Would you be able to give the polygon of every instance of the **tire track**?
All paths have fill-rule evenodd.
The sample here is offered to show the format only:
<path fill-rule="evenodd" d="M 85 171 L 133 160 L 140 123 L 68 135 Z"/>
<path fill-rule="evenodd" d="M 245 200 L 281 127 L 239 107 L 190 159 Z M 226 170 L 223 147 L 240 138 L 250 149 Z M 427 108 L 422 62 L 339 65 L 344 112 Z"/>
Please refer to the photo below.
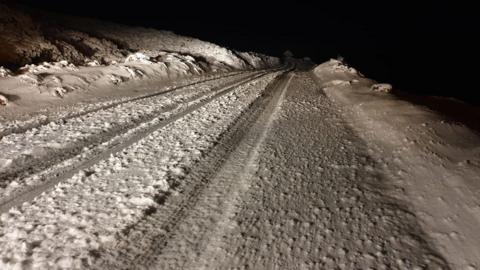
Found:
<path fill-rule="evenodd" d="M 116 234 L 124 235 L 131 225 L 135 225 L 142 218 L 162 209 L 166 199 L 177 196 L 184 178 L 195 164 L 203 159 L 216 146 L 223 133 L 261 96 L 267 85 L 281 72 L 274 72 L 252 82 L 241 85 L 225 95 L 217 98 L 208 104 L 153 132 L 136 143 L 85 170 L 80 171 L 70 178 L 32 200 L 1 215 L 0 230 L 0 262 L 1 268 L 61 269 L 86 269 L 93 266 L 103 254 L 103 250 L 114 246 L 117 241 Z M 124 259 L 115 256 L 112 260 L 117 261 Z M 134 226 L 132 232 L 137 231 L 138 227 Z M 159 228 L 154 224 L 153 231 Z"/>
<path fill-rule="evenodd" d="M 29 122 L 25 122 L 22 124 L 14 123 L 9 125 L 15 125 L 12 127 L 8 127 L 9 123 L 0 131 L 0 140 L 4 137 L 13 134 L 18 134 L 26 132 L 33 129 L 42 127 L 51 123 L 56 123 L 60 124 L 70 119 L 83 116 L 92 113 L 116 107 L 123 104 L 166 94 L 180 90 L 189 87 L 202 84 L 208 82 L 244 74 L 241 72 L 233 72 L 228 74 L 220 76 L 214 76 L 208 79 L 200 80 L 174 87 L 170 89 L 133 97 L 125 98 L 120 100 L 116 100 L 104 102 L 97 106 L 94 105 L 95 108 L 83 110 L 79 112 L 75 112 L 64 117 L 60 117 L 56 118 L 48 117 L 40 119 L 33 123 Z"/>
<path fill-rule="evenodd" d="M 249 168 L 251 164 L 247 161 L 255 158 L 255 154 L 269 126 L 270 116 L 274 114 L 286 88 L 282 91 L 277 91 L 284 80 L 278 79 L 268 86 L 263 95 L 254 102 L 234 123 L 223 135 L 217 146 L 208 153 L 206 157 L 196 164 L 190 171 L 181 187 L 182 194 L 166 202 L 165 208 L 160 209 L 153 214 L 146 215 L 139 223 L 131 226 L 124 236 L 118 236 L 123 240 L 115 246 L 113 253 L 118 254 L 118 264 L 113 265 L 103 262 L 97 265 L 96 269 L 149 269 L 159 258 L 170 243 L 179 244 L 180 248 L 172 252 L 177 257 L 164 259 L 162 265 L 156 265 L 162 269 L 175 268 L 181 268 L 185 265 L 174 264 L 190 257 L 193 253 L 184 254 L 186 249 L 191 248 L 197 250 L 194 246 L 182 245 L 185 241 L 171 241 L 173 237 L 180 235 L 185 231 L 189 232 L 187 242 L 191 243 L 192 239 L 203 238 L 207 233 L 208 227 L 202 227 L 204 231 L 193 230 L 202 224 L 185 224 L 184 220 L 197 213 L 195 206 L 207 196 L 206 192 L 213 188 L 220 192 L 228 198 L 229 191 L 235 191 L 230 185 L 238 186 L 242 181 L 234 184 L 231 178 L 225 179 L 218 179 L 226 176 L 218 173 L 226 173 L 230 176 Z M 225 162 L 234 162 L 236 171 L 226 172 L 222 170 L 225 166 Z M 200 221 L 211 221 L 212 216 L 204 216 L 208 211 L 200 211 Z M 152 239 L 148 247 L 131 247 L 135 243 L 144 244 L 145 239 Z M 215 208 L 212 213 L 218 219 L 223 213 Z M 137 250 L 149 251 L 138 255 Z M 217 194 L 213 198 L 223 198 Z M 237 149 L 238 145 L 242 145 L 242 149 Z M 228 182 L 225 187 L 222 181 Z M 146 231 L 145 227 L 152 228 Z"/>
<path fill-rule="evenodd" d="M 218 87 L 202 92 L 201 91 L 197 97 L 195 92 L 192 97 L 186 99 L 184 94 L 172 97 L 180 100 L 168 105 L 169 99 L 160 100 L 160 104 L 151 103 L 156 106 L 160 105 L 164 107 L 154 108 L 151 111 L 143 112 L 139 115 L 129 116 L 131 120 L 121 122 L 115 121 L 113 127 L 109 126 L 106 132 L 104 130 L 98 131 L 93 130 L 88 131 L 88 126 L 90 121 L 80 122 L 80 125 L 84 125 L 86 129 L 89 133 L 79 141 L 73 144 L 69 141 L 67 146 L 58 149 L 54 146 L 46 149 L 41 149 L 43 152 L 48 151 L 39 155 L 20 155 L 14 156 L 10 155 L 10 159 L 14 158 L 8 168 L 4 168 L 3 172 L 0 172 L 0 187 L 4 186 L 16 179 L 22 179 L 46 169 L 54 164 L 64 161 L 81 153 L 84 147 L 91 147 L 102 144 L 115 136 L 142 124 L 152 120 L 160 115 L 174 112 L 183 103 L 187 103 L 194 102 L 222 88 Z M 47 131 L 51 134 L 67 135 L 75 139 L 79 136 L 74 136 L 64 132 L 70 132 L 77 128 L 76 125 L 65 128 L 66 122 L 60 127 L 53 131 Z M 232 86 L 245 80 L 245 78 L 241 78 L 239 81 L 235 81 L 231 84 L 222 87 Z M 252 75 L 248 74 L 247 79 L 255 76 L 263 73 L 255 73 Z M 31 138 L 26 138 L 27 144 L 29 144 L 28 140 L 36 140 L 35 135 Z M 89 120 L 94 120 L 95 116 L 92 112 L 92 115 L 88 116 Z M 125 111 L 129 108 L 119 109 L 118 113 Z M 47 160 L 44 159 L 49 152 L 50 154 Z M 136 101 L 130 101 L 133 107 Z M 107 113 L 106 109 L 97 111 L 102 111 Z M 154 98 L 158 96 L 154 95 L 149 98 Z M 116 111 L 111 111 L 110 114 L 116 113 Z"/>
<path fill-rule="evenodd" d="M 80 170 L 86 169 L 99 161 L 112 155 L 140 140 L 154 131 L 163 127 L 204 106 L 216 99 L 232 91 L 237 87 L 265 76 L 269 72 L 261 72 L 260 74 L 256 74 L 231 85 L 225 86 L 218 89 L 211 95 L 201 97 L 195 100 L 205 99 L 187 107 L 183 110 L 164 119 L 153 117 L 137 125 L 137 128 L 132 128 L 110 141 L 110 144 L 105 147 L 97 147 L 92 150 L 88 151 L 87 157 L 73 162 L 67 160 L 62 163 L 58 164 L 49 170 L 44 169 L 44 173 L 40 175 L 35 175 L 36 180 L 44 180 L 40 184 L 34 185 L 20 190 L 12 195 L 3 198 L 0 202 L 0 214 L 6 212 L 11 208 L 31 200 L 43 192 L 51 188 L 60 182 L 71 177 Z M 53 166 L 51 163 L 49 167 Z"/>
<path fill-rule="evenodd" d="M 236 205 L 242 200 L 242 196 L 250 187 L 250 180 L 258 170 L 258 157 L 269 132 L 270 132 L 274 121 L 278 116 L 281 107 L 287 91 L 294 76 L 293 72 L 288 79 L 285 77 L 284 82 L 278 90 L 268 107 L 259 118 L 243 142 L 238 148 L 215 178 L 224 182 L 225 188 L 219 189 L 215 186 L 214 197 L 222 197 L 226 199 L 222 206 L 221 215 L 217 215 L 216 222 L 211 222 L 214 229 L 207 229 L 210 227 L 203 227 L 202 237 L 194 252 L 197 256 L 186 262 L 182 269 L 209 269 L 214 267 L 215 259 L 218 255 L 218 250 L 222 250 L 222 238 L 227 234 L 232 224 L 232 218 L 238 210 Z M 214 213 L 215 204 L 207 204 L 202 212 L 207 212 Z M 229 192 L 230 196 L 226 196 Z"/>

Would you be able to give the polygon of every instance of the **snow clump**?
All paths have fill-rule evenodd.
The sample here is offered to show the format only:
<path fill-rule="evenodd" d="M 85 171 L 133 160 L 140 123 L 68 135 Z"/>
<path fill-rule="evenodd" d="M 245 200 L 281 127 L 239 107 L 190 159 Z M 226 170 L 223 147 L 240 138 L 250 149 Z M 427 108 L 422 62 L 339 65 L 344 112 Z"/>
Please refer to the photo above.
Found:
<path fill-rule="evenodd" d="M 34 64 L 28 64 L 20 68 L 20 70 L 24 73 L 31 73 L 36 74 L 44 72 L 50 70 L 61 71 L 63 70 L 76 71 L 79 69 L 73 64 L 72 64 L 65 60 L 60 60 L 62 61 L 54 62 L 44 62 L 38 65 Z"/>
<path fill-rule="evenodd" d="M 145 64 L 152 64 L 152 61 L 150 61 L 150 57 L 149 57 L 142 53 L 138 52 L 136 52 L 136 53 L 128 55 L 125 60 L 125 63 L 131 62 L 135 62 Z"/>
<path fill-rule="evenodd" d="M 86 61 L 85 65 L 91 67 L 95 67 L 100 66 L 100 63 L 96 60 L 90 60 Z"/>
<path fill-rule="evenodd" d="M 333 70 L 339 72 L 347 72 L 353 74 L 358 74 L 357 70 L 347 65 L 342 61 L 334 59 L 331 59 L 330 62 L 332 65 Z"/>
<path fill-rule="evenodd" d="M 392 85 L 387 83 L 378 83 L 380 84 L 375 84 L 371 86 L 371 90 L 377 92 L 381 92 L 388 93 L 392 91 Z"/>
<path fill-rule="evenodd" d="M 12 76 L 12 72 L 8 69 L 3 67 L 4 66 L 0 66 L 0 78 L 4 78 Z"/>

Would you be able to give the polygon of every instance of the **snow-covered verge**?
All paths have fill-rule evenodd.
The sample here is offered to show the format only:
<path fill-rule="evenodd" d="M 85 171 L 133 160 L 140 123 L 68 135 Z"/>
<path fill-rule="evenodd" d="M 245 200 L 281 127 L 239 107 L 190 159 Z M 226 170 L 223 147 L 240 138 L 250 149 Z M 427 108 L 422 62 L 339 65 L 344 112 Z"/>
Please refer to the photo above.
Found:
<path fill-rule="evenodd" d="M 102 89 L 112 89 L 127 82 L 144 80 L 154 80 L 159 81 L 172 80 L 210 73 L 221 73 L 236 70 L 248 70 L 279 66 L 280 59 L 259 54 L 232 51 L 214 44 L 196 39 L 177 35 L 171 32 L 125 26 L 88 19 L 64 16 L 33 10 L 12 4 L 0 2 L 0 106 L 19 107 L 40 107 L 73 92 L 81 96 L 83 92 Z"/>
<path fill-rule="evenodd" d="M 15 76 L 6 69 L 5 76 L 0 79 L 0 94 L 6 96 L 11 106 L 31 106 L 57 99 L 74 92 L 79 95 L 102 88 L 114 88 L 128 82 L 144 80 L 173 80 L 186 77 L 203 74 L 208 71 L 204 62 L 198 62 L 190 56 L 173 53 L 159 52 L 156 57 L 149 57 L 140 52 L 126 56 L 124 61 L 103 66 L 96 61 L 91 61 L 82 66 L 77 66 L 65 60 L 54 62 L 45 62 L 38 64 L 31 64 L 21 67 Z"/>
<path fill-rule="evenodd" d="M 480 226 L 480 135 L 462 124 L 450 120 L 438 113 L 421 106 L 404 101 L 389 93 L 392 87 L 387 84 L 377 84 L 373 81 L 365 78 L 355 70 L 336 60 L 332 60 L 316 67 L 312 72 L 328 97 L 342 105 L 342 110 L 351 125 L 370 146 L 372 155 L 377 157 L 379 163 L 383 164 L 390 184 L 394 184 L 390 194 L 410 203 L 412 211 L 418 218 L 425 232 L 454 269 L 478 269 L 480 265 L 480 235 L 477 230 Z"/>
<path fill-rule="evenodd" d="M 171 52 L 191 56 L 197 61 L 206 62 L 211 69 L 218 69 L 233 68 L 237 69 L 258 68 L 280 63 L 278 58 L 257 54 L 236 52 L 211 43 L 188 37 L 179 36 L 171 32 L 137 27 L 131 27 L 89 19 L 65 16 L 38 11 L 11 4 L 0 3 L 0 41 L 2 45 L 0 49 L 0 66 L 21 66 L 32 63 L 37 64 L 44 61 L 52 62 L 64 60 L 79 65 L 95 60 L 103 64 L 109 64 L 123 61 L 127 55 L 135 52 L 142 51 L 150 57 L 155 57 L 161 52 Z"/>

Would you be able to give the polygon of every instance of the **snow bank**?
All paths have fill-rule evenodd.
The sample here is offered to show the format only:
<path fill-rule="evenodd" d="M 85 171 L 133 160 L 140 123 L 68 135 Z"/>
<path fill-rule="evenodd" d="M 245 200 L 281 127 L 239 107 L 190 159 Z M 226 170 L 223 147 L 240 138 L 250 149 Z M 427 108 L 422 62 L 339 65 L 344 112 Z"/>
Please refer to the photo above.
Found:
<path fill-rule="evenodd" d="M 197 75 L 205 73 L 209 71 L 207 64 L 200 61 L 196 61 L 192 56 L 173 53 L 159 53 L 154 57 L 150 57 L 141 52 L 138 52 L 127 56 L 120 64 L 101 65 L 95 60 L 87 63 L 87 66 L 76 66 L 66 61 L 52 62 L 44 62 L 40 64 L 29 64 L 19 69 L 19 75 L 6 77 L 0 85 L 9 85 L 8 89 L 8 93 L 17 95 L 19 99 L 23 99 L 32 98 L 36 96 L 48 94 L 55 97 L 63 97 L 67 94 L 75 91 L 80 92 L 86 92 L 100 87 L 117 86 L 134 80 L 158 78 L 171 79 L 193 75 Z"/>
<path fill-rule="evenodd" d="M 361 76 L 353 69 L 336 60 L 332 60 L 316 67 L 313 72 L 326 95 L 341 105 L 346 118 L 357 132 L 370 146 L 372 155 L 376 157 L 379 163 L 384 164 L 384 169 L 381 173 L 391 180 L 389 184 L 394 186 L 389 193 L 408 203 L 421 222 L 424 231 L 428 234 L 444 257 L 449 261 L 454 268 L 463 269 L 474 269 L 480 266 L 480 236 L 477 231 L 480 226 L 480 154 L 480 135 L 461 123 L 453 121 L 439 113 L 399 98 L 390 92 L 391 86 L 387 84 L 377 84 L 373 81 Z M 445 101 L 446 106 L 451 106 L 452 102 Z"/>
<path fill-rule="evenodd" d="M 89 19 L 64 16 L 26 9 L 15 5 L 1 2 L 0 7 L 0 13 L 2 17 L 2 27 L 0 27 L 0 65 L 17 67 L 40 62 L 57 62 L 61 60 L 65 60 L 76 65 L 81 65 L 90 61 L 98 61 L 101 65 L 123 62 L 127 56 L 128 61 L 148 60 L 136 52 L 147 51 L 157 52 L 164 51 L 201 58 L 205 62 L 213 69 L 236 69 L 259 68 L 280 64 L 278 58 L 252 53 L 241 53 L 221 47 L 211 43 L 192 38 L 177 35 L 172 32 L 126 26 Z"/>
<path fill-rule="evenodd" d="M 318 77 L 322 79 L 326 83 L 336 80 L 350 81 L 359 77 L 363 76 L 357 72 L 354 68 L 348 66 L 341 61 L 333 59 L 331 60 L 321 64 L 314 68 L 313 73 Z"/>
<path fill-rule="evenodd" d="M 255 53 L 247 53 L 232 51 L 214 44 L 196 39 L 177 35 L 171 32 L 127 26 L 87 19 L 65 16 L 32 10 L 15 5 L 2 2 L 0 8 L 1 25 L 0 30 L 0 79 L 0 94 L 12 95 L 16 97 L 9 109 L 31 106 L 48 103 L 52 98 L 62 98 L 73 93 L 85 93 L 102 88 L 115 87 L 129 82 L 143 80 L 173 80 L 203 74 L 272 67 L 280 65 L 280 59 Z M 12 68 L 13 73 L 6 67 Z"/>

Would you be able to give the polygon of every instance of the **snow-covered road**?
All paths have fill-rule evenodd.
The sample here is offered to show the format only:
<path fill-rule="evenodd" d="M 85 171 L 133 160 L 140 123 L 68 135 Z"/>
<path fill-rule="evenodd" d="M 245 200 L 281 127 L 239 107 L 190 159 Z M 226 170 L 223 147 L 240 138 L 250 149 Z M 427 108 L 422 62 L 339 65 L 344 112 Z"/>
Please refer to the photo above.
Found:
<path fill-rule="evenodd" d="M 374 168 L 379 166 L 368 157 L 366 146 L 343 121 L 334 104 L 326 98 L 307 74 L 298 73 L 295 77 L 289 76 L 284 78 L 286 82 L 277 88 L 278 95 L 264 111 L 236 149 L 217 172 L 201 196 L 172 235 L 154 264 L 156 269 L 366 269 L 414 269 L 428 266 L 434 269 L 446 266 L 424 240 L 424 236 L 414 218 L 401 205 L 370 187 L 368 182 L 375 182 L 381 177 Z"/>
<path fill-rule="evenodd" d="M 406 203 L 389 195 L 388 171 L 372 155 L 370 147 L 345 120 L 339 106 L 330 99 L 308 72 L 278 69 L 233 73 L 165 91 L 155 92 L 143 96 L 72 108 L 56 118 L 35 121 L 3 123 L 0 158 L 0 269 L 369 269 L 450 269 L 447 263 Z"/>

